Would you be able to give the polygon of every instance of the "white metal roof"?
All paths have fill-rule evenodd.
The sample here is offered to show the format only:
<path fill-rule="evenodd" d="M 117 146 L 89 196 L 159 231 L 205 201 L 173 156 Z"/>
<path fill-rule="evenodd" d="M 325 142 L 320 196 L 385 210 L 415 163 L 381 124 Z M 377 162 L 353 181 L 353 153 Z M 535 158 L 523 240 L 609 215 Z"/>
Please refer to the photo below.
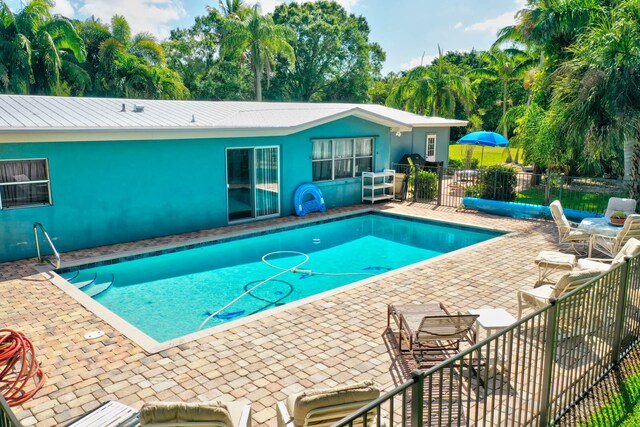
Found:
<path fill-rule="evenodd" d="M 281 135 L 289 134 L 345 117 L 354 116 L 387 126 L 398 131 L 408 131 L 415 127 L 464 126 L 466 121 L 422 116 L 378 105 L 357 104 L 246 102 L 218 101 L 179 101 L 65 97 L 18 95 L 0 95 L 0 142 L 9 142 L 14 140 L 11 135 L 27 134 L 38 135 L 40 140 L 46 140 L 45 135 L 77 133 L 82 133 L 85 140 L 87 133 L 108 133 L 112 136 L 97 139 L 114 139 L 113 131 L 133 133 L 152 131 L 158 136 L 157 131 L 189 132 L 193 137 Z M 144 112 L 134 112 L 134 105 L 144 105 Z"/>

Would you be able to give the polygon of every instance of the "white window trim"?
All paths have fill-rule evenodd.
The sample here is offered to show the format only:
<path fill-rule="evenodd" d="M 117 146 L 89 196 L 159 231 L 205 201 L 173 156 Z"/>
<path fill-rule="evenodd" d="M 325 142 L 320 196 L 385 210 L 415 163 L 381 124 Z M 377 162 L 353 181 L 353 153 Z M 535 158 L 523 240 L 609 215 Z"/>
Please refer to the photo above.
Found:
<path fill-rule="evenodd" d="M 0 210 L 4 210 L 39 207 L 50 206 L 52 205 L 51 187 L 50 179 L 51 181 L 50 174 L 49 163 L 47 158 L 23 158 L 19 159 L 0 159 L 0 163 L 5 162 L 32 161 L 44 160 L 47 178 L 46 180 L 39 180 L 19 182 L 4 183 L 0 183 L 0 186 L 11 186 L 27 184 L 47 184 L 48 200 L 47 204 L 35 204 L 5 207 L 2 202 L 2 196 L 0 192 Z"/>
<path fill-rule="evenodd" d="M 359 178 L 356 174 L 356 160 L 359 159 L 371 158 L 372 164 L 372 170 L 374 170 L 375 152 L 375 137 L 350 137 L 348 138 L 321 138 L 313 139 L 312 143 L 319 141 L 331 141 L 331 159 L 321 159 L 313 160 L 313 153 L 312 156 L 312 164 L 318 162 L 327 162 L 331 161 L 331 178 L 324 180 L 314 180 L 312 175 L 312 182 L 327 182 L 344 179 Z M 351 140 L 353 151 L 353 155 L 350 157 L 335 158 L 335 146 L 334 142 L 337 140 Z M 352 177 L 347 177 L 335 178 L 335 160 L 352 160 Z M 369 156 L 357 156 L 355 142 L 358 139 L 370 139 L 372 146 L 372 154 Z"/>

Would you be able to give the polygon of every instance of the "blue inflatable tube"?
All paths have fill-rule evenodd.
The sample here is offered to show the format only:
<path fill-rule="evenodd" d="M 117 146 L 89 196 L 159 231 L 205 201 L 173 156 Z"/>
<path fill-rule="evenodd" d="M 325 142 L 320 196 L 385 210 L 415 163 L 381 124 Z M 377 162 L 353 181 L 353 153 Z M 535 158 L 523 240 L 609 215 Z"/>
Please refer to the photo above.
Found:
<path fill-rule="evenodd" d="M 502 216 L 507 216 L 515 218 L 551 218 L 550 207 L 523 203 L 499 201 L 482 199 L 477 198 L 465 197 L 462 202 L 463 207 Z M 585 218 L 601 217 L 603 214 L 571 209 L 563 209 L 568 219 L 578 222 Z"/>
<path fill-rule="evenodd" d="M 303 216 L 312 212 L 326 212 L 326 205 L 320 189 L 316 186 L 310 183 L 306 183 L 299 186 L 296 190 L 294 196 L 294 203 L 297 216 Z M 305 200 L 308 196 L 312 196 L 310 200 Z"/>

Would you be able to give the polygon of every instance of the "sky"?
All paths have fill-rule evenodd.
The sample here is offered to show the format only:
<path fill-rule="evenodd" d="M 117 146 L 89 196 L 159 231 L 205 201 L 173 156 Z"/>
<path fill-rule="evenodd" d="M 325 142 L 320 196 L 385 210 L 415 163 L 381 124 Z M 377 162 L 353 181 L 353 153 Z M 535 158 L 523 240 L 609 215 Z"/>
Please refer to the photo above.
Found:
<path fill-rule="evenodd" d="M 445 51 L 458 51 L 483 50 L 489 48 L 495 39 L 498 29 L 513 23 L 515 12 L 524 6 L 525 0 L 336 0 L 351 13 L 364 16 L 367 20 L 371 29 L 370 40 L 381 45 L 387 56 L 382 73 L 405 70 L 430 63 L 438 54 L 438 45 Z M 219 0 L 56 0 L 55 12 L 77 19 L 84 19 L 94 16 L 108 22 L 113 14 L 121 14 L 127 18 L 134 32 L 148 31 L 162 39 L 167 37 L 172 28 L 192 26 L 196 16 L 205 14 L 207 5 L 217 5 Z M 291 0 L 260 0 L 263 12 L 272 12 L 276 5 Z M 20 0 L 9 0 L 8 4 L 15 10 L 20 8 Z M 252 5 L 257 0 L 247 0 Z"/>

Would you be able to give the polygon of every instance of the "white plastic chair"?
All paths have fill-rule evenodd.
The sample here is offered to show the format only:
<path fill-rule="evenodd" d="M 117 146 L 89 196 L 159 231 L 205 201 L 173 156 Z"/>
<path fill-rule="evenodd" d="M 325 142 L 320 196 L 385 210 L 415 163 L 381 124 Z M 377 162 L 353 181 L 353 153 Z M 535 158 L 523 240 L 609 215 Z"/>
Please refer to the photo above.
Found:
<path fill-rule="evenodd" d="M 607 209 L 604 216 L 606 219 L 610 219 L 612 214 L 619 211 L 624 212 L 628 216 L 636 213 L 637 200 L 622 198 L 613 197 L 609 199 Z"/>

